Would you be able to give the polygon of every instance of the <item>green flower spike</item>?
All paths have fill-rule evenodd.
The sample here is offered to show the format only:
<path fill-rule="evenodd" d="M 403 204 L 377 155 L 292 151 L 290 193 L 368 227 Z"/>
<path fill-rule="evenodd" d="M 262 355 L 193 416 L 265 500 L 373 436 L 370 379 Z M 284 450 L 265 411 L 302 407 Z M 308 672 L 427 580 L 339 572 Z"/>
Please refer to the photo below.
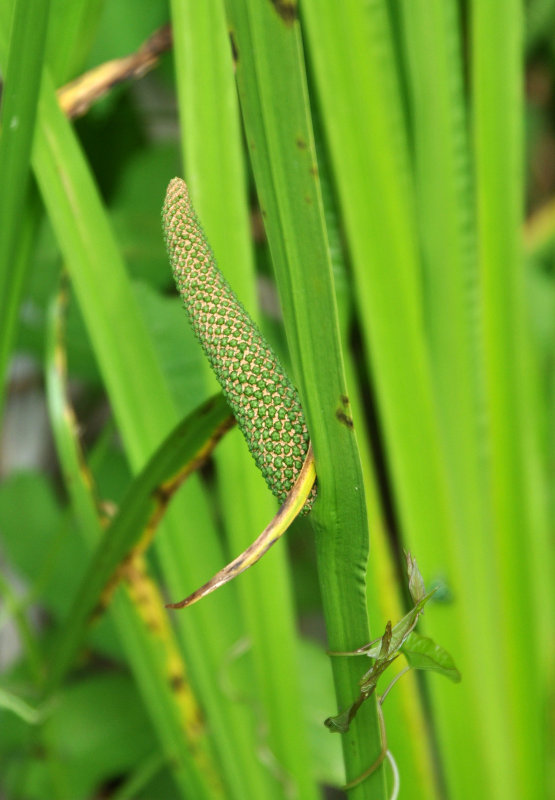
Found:
<path fill-rule="evenodd" d="M 309 512 L 316 495 L 315 474 L 308 432 L 298 394 L 285 373 L 277 357 L 241 304 L 220 271 L 193 208 L 184 180 L 175 177 L 169 184 L 163 211 L 164 230 L 167 248 L 175 279 L 191 325 L 211 365 L 236 418 L 250 450 L 270 489 L 285 506 L 250 548 L 194 594 L 172 607 L 182 607 L 190 604 L 241 572 L 256 561 L 275 542 L 298 513 Z"/>

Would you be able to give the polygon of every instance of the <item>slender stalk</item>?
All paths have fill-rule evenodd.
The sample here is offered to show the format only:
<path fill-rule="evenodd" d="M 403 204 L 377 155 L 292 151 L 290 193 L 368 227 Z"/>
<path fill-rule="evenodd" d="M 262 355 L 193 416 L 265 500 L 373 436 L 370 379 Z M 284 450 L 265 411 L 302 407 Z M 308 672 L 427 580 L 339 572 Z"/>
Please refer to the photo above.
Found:
<path fill-rule="evenodd" d="M 504 686 L 505 737 L 499 736 L 494 789 L 497 797 L 543 796 L 546 791 L 544 767 L 545 739 L 542 722 L 543 648 L 539 648 L 543 635 L 534 605 L 536 576 L 533 569 L 538 547 L 545 541 L 541 481 L 530 411 L 536 407 L 534 377 L 530 361 L 530 338 L 523 301 L 525 294 L 521 234 L 523 214 L 523 88 L 522 65 L 523 37 L 523 9 L 520 0 L 496 1 L 489 3 L 472 2 L 472 89 L 474 105 L 473 132 L 476 157 L 478 223 L 481 291 L 484 313 L 483 335 L 486 382 L 486 412 L 490 437 L 488 486 L 491 496 L 492 534 L 495 548 L 500 600 L 503 612 L 499 621 L 499 645 L 505 667 L 497 677 Z M 501 12 L 505 19 L 504 34 L 501 38 L 493 34 Z M 525 686 L 522 682 L 524 671 L 529 675 Z M 515 644 L 520 641 L 527 641 L 524 649 Z M 525 593 L 518 589 L 523 585 L 531 588 Z"/>
<path fill-rule="evenodd" d="M 18 0 L 13 3 L 8 55 L 2 59 L 3 87 L 0 121 L 0 207 L 0 269 L 0 419 L 2 415 L 4 378 L 14 339 L 19 309 L 29 262 L 29 243 L 35 231 L 36 210 L 37 204 L 32 202 L 30 179 L 30 161 L 46 40 L 50 0 L 41 0 L 35 3 Z M 30 215 L 23 213 L 26 208 L 30 209 Z"/>
<path fill-rule="evenodd" d="M 361 471 L 346 393 L 332 274 L 323 217 L 298 23 L 281 6 L 240 0 L 230 0 L 228 7 L 237 58 L 237 78 L 254 173 L 278 281 L 292 361 L 314 447 L 319 481 L 319 498 L 312 513 L 317 535 L 318 567 L 329 643 L 332 650 L 350 650 L 369 638 L 364 589 L 364 579 L 368 549 L 367 522 Z M 347 780 L 354 780 L 373 762 L 382 748 L 375 704 L 367 703 L 343 741 Z M 358 669 L 348 659 L 336 658 L 332 663 L 339 707 L 349 706 L 357 693 Z M 352 797 L 378 798 L 386 795 L 382 769 L 354 788 Z M 287 98 L 287 114 L 275 103 L 277 98 Z"/>
<path fill-rule="evenodd" d="M 255 275 L 239 111 L 232 58 L 223 0 L 209 0 L 201 4 L 191 0 L 173 0 L 172 7 L 177 85 L 181 118 L 181 139 L 186 178 L 196 208 L 220 269 L 253 319 L 258 321 Z M 290 724 L 303 703 L 298 682 L 299 668 L 296 649 L 295 619 L 284 546 L 276 546 L 259 565 L 238 581 L 240 604 L 247 623 L 257 684 L 249 687 L 249 695 L 258 692 L 268 731 L 266 743 L 279 767 L 277 775 L 285 775 L 300 798 L 316 798 L 317 791 L 312 772 L 305 727 Z M 235 431 L 219 446 L 216 458 L 220 496 L 226 512 L 223 522 L 233 556 L 241 552 L 266 525 L 275 513 L 276 505 L 253 462 L 239 433 Z M 272 780 L 267 791 L 282 794 L 285 786 Z"/>

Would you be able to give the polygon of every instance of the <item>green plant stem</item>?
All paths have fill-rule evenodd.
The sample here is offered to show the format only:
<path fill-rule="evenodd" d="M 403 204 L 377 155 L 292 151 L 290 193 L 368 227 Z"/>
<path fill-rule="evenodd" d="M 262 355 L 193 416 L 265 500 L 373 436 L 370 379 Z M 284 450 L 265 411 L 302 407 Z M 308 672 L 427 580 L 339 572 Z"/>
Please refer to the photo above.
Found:
<path fill-rule="evenodd" d="M 228 5 L 233 40 L 237 54 L 237 79 L 254 174 L 278 282 L 294 370 L 315 450 L 319 483 L 319 498 L 311 515 L 317 531 L 318 566 L 329 644 L 333 650 L 351 650 L 369 635 L 364 588 L 368 541 L 368 532 L 360 465 L 352 429 L 340 414 L 349 420 L 332 276 L 323 217 L 298 23 L 290 19 L 279 5 L 231 0 Z M 358 777 L 375 759 L 381 748 L 375 703 L 366 703 L 351 731 L 342 737 L 348 782 Z M 348 707 L 356 694 L 357 670 L 348 659 L 337 658 L 332 661 L 339 707 Z M 353 790 L 355 798 L 380 798 L 386 795 L 382 768 Z M 278 97 L 287 98 L 288 114 L 279 111 Z"/>
<path fill-rule="evenodd" d="M 258 322 L 256 285 L 239 111 L 232 58 L 223 0 L 208 0 L 200 5 L 194 0 L 172 0 L 172 11 L 177 85 L 181 118 L 181 137 L 186 179 L 203 227 L 221 270 L 253 319 Z M 269 748 L 281 771 L 298 796 L 308 800 L 317 796 L 304 726 L 290 723 L 299 713 L 303 701 L 298 683 L 299 667 L 297 660 L 295 618 L 285 548 L 282 544 L 272 549 L 257 566 L 239 579 L 237 588 L 250 639 L 257 684 L 248 688 L 249 697 L 259 692 L 262 712 L 267 720 L 267 741 L 259 743 Z M 245 548 L 275 514 L 276 504 L 255 466 L 238 431 L 232 431 L 220 445 L 215 456 L 220 494 L 226 512 L 223 522 L 233 556 Z M 275 781 L 267 789 L 283 794 L 284 786 Z M 207 365 L 207 383 L 212 384 L 214 379 Z"/>
<path fill-rule="evenodd" d="M 328 162 L 323 151 L 323 143 L 317 138 L 317 148 L 326 222 L 332 259 L 347 383 L 361 460 L 370 533 L 370 553 L 367 582 L 367 599 L 370 619 L 383 620 L 401 619 L 404 607 L 400 573 L 396 568 L 377 476 L 377 468 L 370 447 L 371 439 L 364 412 L 364 401 L 357 373 L 357 367 L 350 343 L 351 327 L 355 319 L 355 301 L 342 250 L 338 212 L 333 202 Z M 388 746 L 394 753 L 403 774 L 403 795 L 406 799 L 439 798 L 440 792 L 429 723 L 424 705 L 421 687 L 414 672 L 398 688 L 388 701 L 385 713 Z M 402 669 L 402 661 L 392 664 L 392 669 Z"/>
<path fill-rule="evenodd" d="M 534 587 L 542 575 L 535 574 L 534 565 L 546 544 L 541 472 L 537 460 L 537 445 L 530 412 L 537 408 L 536 379 L 530 357 L 530 336 L 524 308 L 524 262 L 522 250 L 523 188 L 523 9 L 520 0 L 496 1 L 486 4 L 472 2 L 472 91 L 474 104 L 473 133 L 476 158 L 478 228 L 486 389 L 486 414 L 490 438 L 488 487 L 491 499 L 492 528 L 501 609 L 499 644 L 504 666 L 498 680 L 505 683 L 506 742 L 498 754 L 495 791 L 498 797 L 544 796 L 546 790 L 544 765 L 545 737 L 541 716 L 544 654 L 540 643 L 544 636 L 535 607 L 536 591 L 520 592 L 521 585 Z M 507 24 L 502 38 L 493 34 L 502 12 Z M 529 675 L 525 686 L 522 674 Z"/>
<path fill-rule="evenodd" d="M 30 208 L 35 209 L 37 204 L 31 200 L 31 193 L 36 191 L 30 184 L 30 161 L 48 23 L 49 0 L 38 0 L 32 4 L 24 0 L 17 0 L 13 4 L 7 57 L 4 63 L 2 101 L 0 119 L 0 200 L 0 265 L 0 419 L 2 415 L 4 379 L 14 339 L 19 309 L 29 261 L 29 246 L 35 232 L 36 213 L 26 214 L 23 209 Z"/>

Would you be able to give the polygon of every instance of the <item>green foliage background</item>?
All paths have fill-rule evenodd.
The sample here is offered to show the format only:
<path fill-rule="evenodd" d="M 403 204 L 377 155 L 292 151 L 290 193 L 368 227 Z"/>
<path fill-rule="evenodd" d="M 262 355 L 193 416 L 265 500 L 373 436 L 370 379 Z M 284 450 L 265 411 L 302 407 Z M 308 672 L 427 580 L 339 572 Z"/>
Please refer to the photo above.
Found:
<path fill-rule="evenodd" d="M 419 628 L 450 651 L 464 678 L 457 686 L 437 677 L 403 677 L 384 705 L 388 744 L 398 766 L 402 798 L 544 798 L 555 788 L 548 736 L 553 727 L 553 380 L 555 334 L 553 158 L 555 4 L 550 0 L 343 0 L 173 0 L 169 2 L 14 0 L 0 4 L 0 68 L 3 79 L 0 143 L 0 369 L 4 426 L 0 496 L 0 658 L 0 793 L 12 800 L 92 798 L 318 798 L 368 769 L 380 750 L 376 703 L 369 700 L 345 736 L 330 735 L 322 721 L 354 701 L 367 661 L 327 656 L 325 651 L 357 649 L 408 610 L 401 549 L 414 553 L 427 585 L 440 585 Z M 189 478 L 174 500 L 145 558 L 93 625 L 87 619 L 101 588 L 89 576 L 116 553 L 117 536 L 144 502 L 145 483 L 131 482 L 145 466 L 157 476 L 153 453 L 183 418 L 194 416 L 166 445 L 168 459 L 189 458 L 226 415 L 220 406 L 203 423 L 194 411 L 217 389 L 176 297 L 163 247 L 159 214 L 166 185 L 173 175 L 184 175 L 221 269 L 285 362 L 300 391 L 316 453 L 319 503 L 257 567 L 187 611 L 167 614 L 163 599 L 180 600 L 257 536 L 277 509 L 237 430 L 225 435 L 206 470 Z M 90 68 L 132 52 L 168 20 L 173 24 L 173 48 L 147 76 L 114 87 L 75 123 L 67 122 L 54 91 Z M 392 769 L 386 764 L 349 794 L 384 799 L 396 792 Z M 65 354 L 78 427 L 68 414 L 60 359 Z M 14 355 L 31 365 L 27 383 L 8 370 Z M 68 313 L 55 304 L 62 272 L 67 282 Z M 38 457 L 26 458 L 28 442 L 39 438 Z M 107 523 L 120 505 L 119 528 Z"/>

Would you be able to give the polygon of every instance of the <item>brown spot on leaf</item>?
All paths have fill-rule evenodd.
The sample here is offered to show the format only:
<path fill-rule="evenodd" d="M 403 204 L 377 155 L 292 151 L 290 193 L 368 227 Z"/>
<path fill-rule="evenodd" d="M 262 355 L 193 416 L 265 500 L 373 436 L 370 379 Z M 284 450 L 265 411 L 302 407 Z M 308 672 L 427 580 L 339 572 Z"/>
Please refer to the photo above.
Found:
<path fill-rule="evenodd" d="M 207 415 L 213 408 L 217 400 L 215 396 L 206 401 L 201 407 L 198 413 L 200 417 Z"/>
<path fill-rule="evenodd" d="M 171 496 L 171 493 L 166 491 L 163 486 L 156 486 L 151 492 L 151 496 L 155 501 L 159 505 L 165 505 L 169 500 Z"/>
<path fill-rule="evenodd" d="M 239 52 L 236 40 L 234 31 L 230 29 L 229 34 L 232 51 L 232 56 L 234 64 L 237 65 L 239 58 Z"/>
<path fill-rule="evenodd" d="M 170 686 L 173 692 L 179 692 L 183 688 L 184 684 L 184 680 L 182 674 L 174 674 L 170 676 Z"/>
<path fill-rule="evenodd" d="M 347 428 L 352 429 L 353 427 L 353 421 L 351 417 L 346 414 L 341 410 L 339 408 L 336 412 L 336 417 L 342 424 L 346 425 Z"/>
<path fill-rule="evenodd" d="M 290 26 L 294 23 L 297 17 L 297 5 L 296 0 L 270 0 L 276 11 L 286 24 Z"/>

